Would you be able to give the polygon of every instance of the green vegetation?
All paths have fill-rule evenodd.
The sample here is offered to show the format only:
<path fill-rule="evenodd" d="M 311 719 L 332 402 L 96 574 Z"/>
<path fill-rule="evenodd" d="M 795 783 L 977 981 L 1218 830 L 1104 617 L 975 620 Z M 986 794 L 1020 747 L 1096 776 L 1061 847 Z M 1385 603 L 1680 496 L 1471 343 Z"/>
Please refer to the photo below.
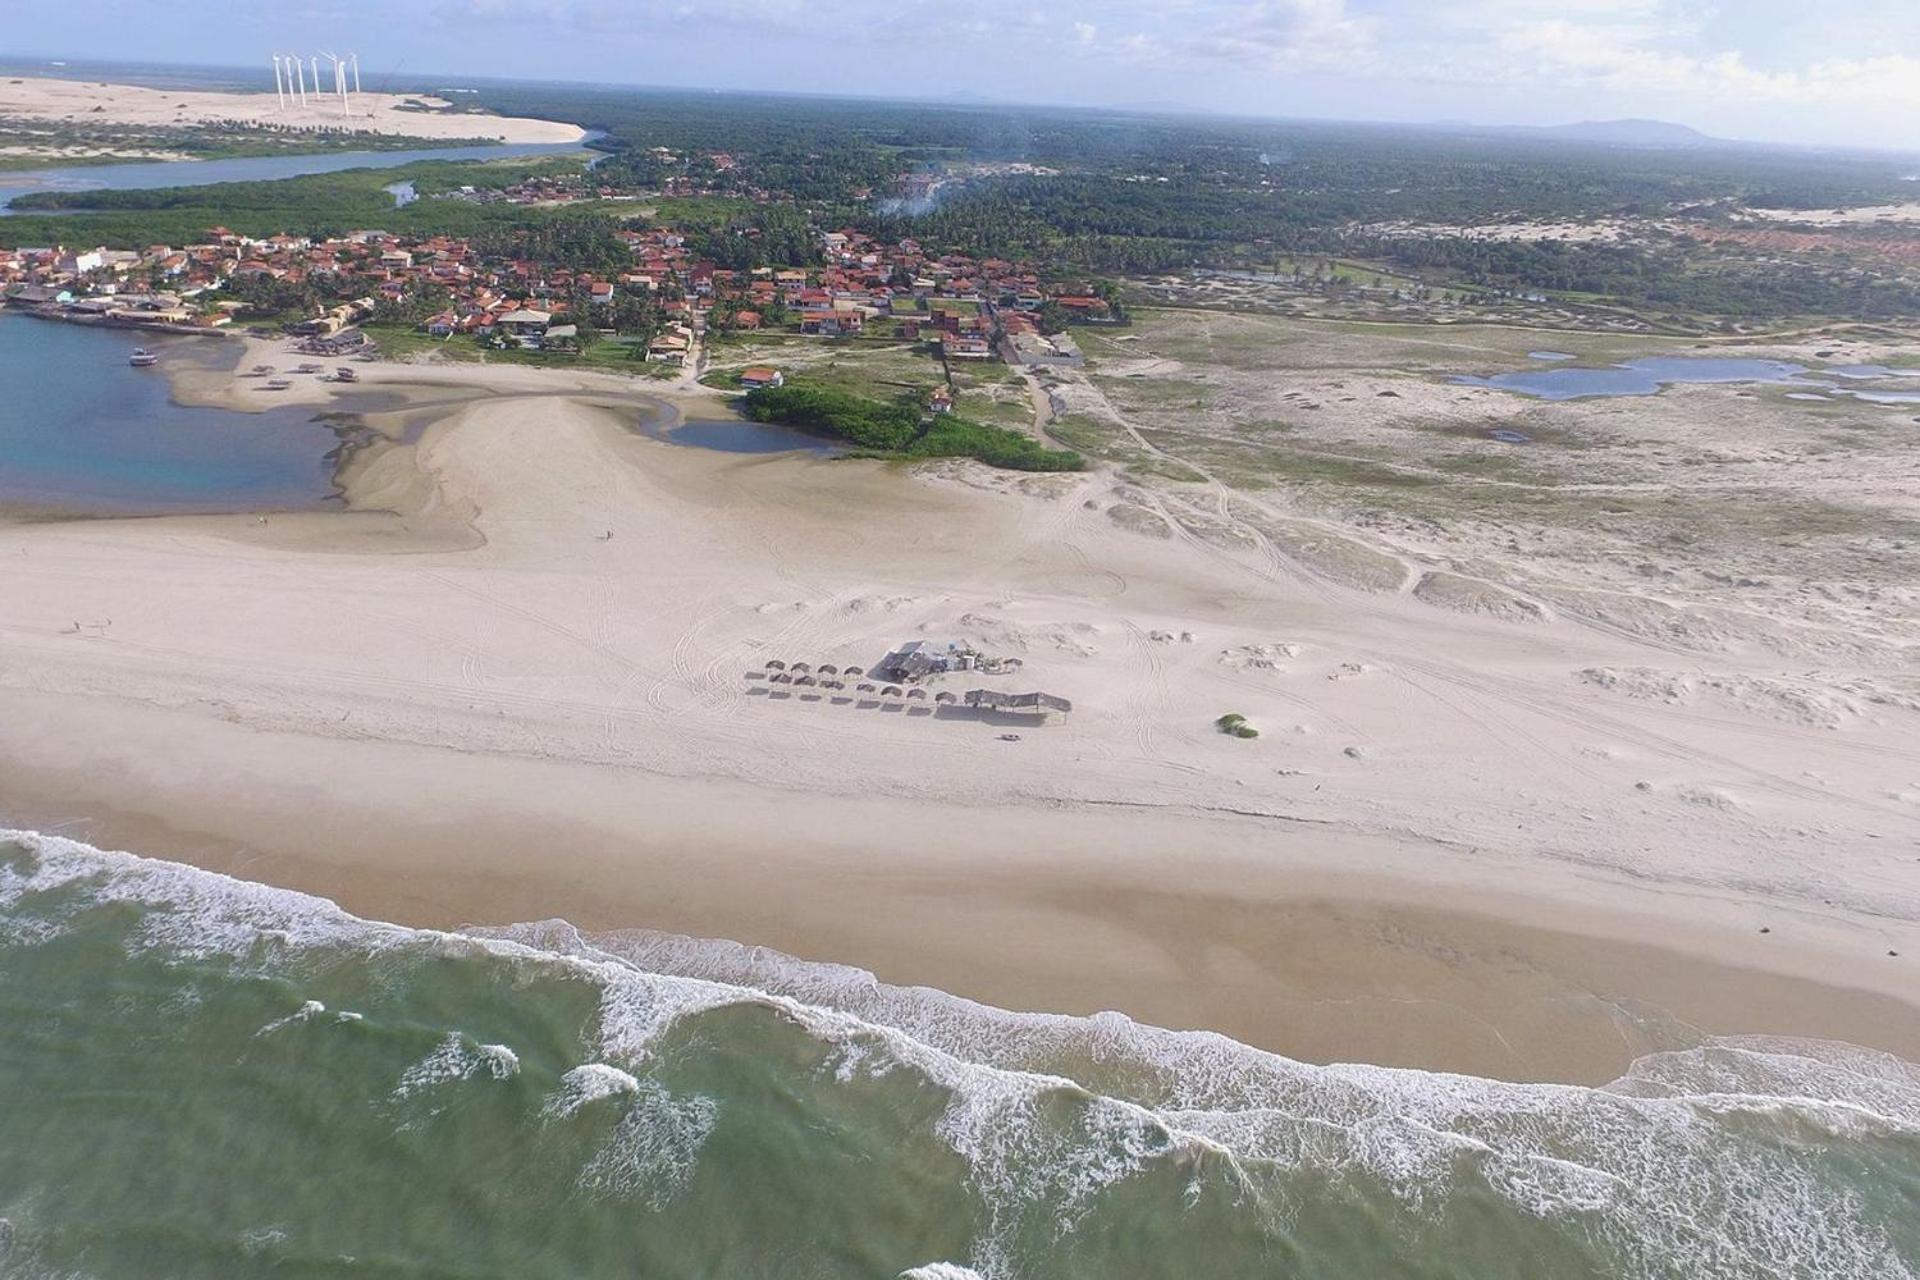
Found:
<path fill-rule="evenodd" d="M 756 390 L 746 397 L 746 415 L 756 421 L 778 423 L 846 442 L 871 455 L 906 458 L 968 457 L 1005 469 L 1029 471 L 1070 471 L 1084 469 L 1085 459 L 1076 452 L 1051 450 L 1017 432 L 945 415 L 928 419 L 917 402 L 904 398 L 890 402 L 866 398 L 814 384 L 790 383 L 783 387 Z"/>
<path fill-rule="evenodd" d="M 1215 722 L 1216 728 L 1223 734 L 1245 740 L 1259 738 L 1258 730 L 1248 723 L 1245 717 L 1237 713 L 1228 713 L 1218 718 Z"/>
<path fill-rule="evenodd" d="M 613 223 L 591 203 L 549 208 L 424 198 L 398 208 L 388 186 L 409 181 L 423 198 L 464 186 L 503 186 L 530 177 L 577 171 L 583 163 L 577 156 L 476 161 L 432 161 L 384 169 L 359 169 L 276 180 L 137 190 L 44 191 L 16 197 L 12 216 L 0 219 L 0 247 L 56 243 L 84 243 L 138 249 L 157 242 L 181 244 L 201 240 L 217 225 L 253 237 L 284 233 L 323 238 L 372 227 L 409 235 L 450 234 L 472 236 L 586 222 L 605 230 Z"/>

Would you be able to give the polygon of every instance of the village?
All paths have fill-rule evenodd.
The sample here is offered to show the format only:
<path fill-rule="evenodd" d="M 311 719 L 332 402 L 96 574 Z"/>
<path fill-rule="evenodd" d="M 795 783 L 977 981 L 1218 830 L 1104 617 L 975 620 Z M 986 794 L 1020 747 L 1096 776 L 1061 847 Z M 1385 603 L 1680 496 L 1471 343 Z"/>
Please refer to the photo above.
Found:
<path fill-rule="evenodd" d="M 576 355 L 602 339 L 621 339 L 643 362 L 670 370 L 699 366 L 703 334 L 766 332 L 830 339 L 872 336 L 926 344 L 945 361 L 1078 368 L 1083 356 L 1065 329 L 1069 322 L 1106 323 L 1121 316 L 1111 295 L 1084 284 L 1052 285 L 1030 264 L 929 252 L 911 238 L 885 244 L 852 229 L 816 233 L 817 262 L 801 266 L 728 269 L 697 256 L 679 230 L 623 227 L 614 231 L 631 260 L 617 269 L 583 269 L 530 257 L 482 254 L 467 238 L 443 235 L 416 238 L 373 229 L 320 240 L 286 234 L 252 238 L 215 226 L 200 243 L 133 250 L 63 247 L 0 249 L 0 289 L 9 305 L 51 318 L 177 332 L 202 332 L 240 323 L 272 321 L 298 336 L 332 338 L 372 320 L 444 342 L 462 338 L 483 349 Z"/>

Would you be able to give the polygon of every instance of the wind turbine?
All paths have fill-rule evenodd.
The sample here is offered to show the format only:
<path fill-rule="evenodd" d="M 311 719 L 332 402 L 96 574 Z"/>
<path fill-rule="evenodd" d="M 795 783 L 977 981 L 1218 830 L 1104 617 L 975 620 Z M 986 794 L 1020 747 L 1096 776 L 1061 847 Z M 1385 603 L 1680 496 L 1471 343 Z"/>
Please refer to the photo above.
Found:
<path fill-rule="evenodd" d="M 346 82 L 343 60 L 331 52 L 323 51 L 320 56 L 330 61 L 333 78 L 333 93 L 338 96 L 343 117 L 349 114 L 349 107 L 346 90 Z"/>
<path fill-rule="evenodd" d="M 361 88 L 357 52 L 348 54 L 351 67 L 353 86 L 353 92 L 356 96 L 360 94 Z"/>
<path fill-rule="evenodd" d="M 282 60 L 280 55 L 274 54 L 272 58 L 275 81 L 277 103 L 280 110 L 284 111 L 286 103 L 282 80 Z"/>
<path fill-rule="evenodd" d="M 304 107 L 306 100 L 306 92 L 304 66 L 301 59 L 296 55 L 289 55 L 287 60 L 291 63 L 292 71 L 292 78 L 297 86 L 297 95 L 300 105 Z"/>

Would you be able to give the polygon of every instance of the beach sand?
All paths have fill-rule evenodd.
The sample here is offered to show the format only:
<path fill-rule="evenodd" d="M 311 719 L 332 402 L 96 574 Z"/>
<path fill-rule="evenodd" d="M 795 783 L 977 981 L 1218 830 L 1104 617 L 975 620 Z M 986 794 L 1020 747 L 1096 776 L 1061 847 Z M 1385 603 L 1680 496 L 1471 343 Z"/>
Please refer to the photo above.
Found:
<path fill-rule="evenodd" d="M 352 97 L 350 114 L 343 114 L 337 96 L 313 95 L 305 106 L 284 106 L 273 91 L 271 66 L 262 66 L 265 92 L 245 93 L 168 89 L 51 78 L 0 78 L 0 119 L 32 122 L 161 127 L 225 124 L 354 131 L 373 134 L 440 139 L 488 138 L 512 144 L 573 142 L 586 136 L 579 127 L 565 123 L 460 111 L 447 101 L 429 96 L 363 92 Z"/>
<path fill-rule="evenodd" d="M 631 431 L 633 383 L 512 367 L 370 366 L 363 385 L 444 413 L 413 442 L 373 449 L 348 470 L 350 512 L 0 524 L 0 818 L 328 895 L 358 914 L 434 926 L 563 917 L 590 929 L 645 927 L 762 945 L 1013 1008 L 1121 1012 L 1164 1026 L 1211 1029 L 1306 1060 L 1361 1060 L 1529 1079 L 1607 1080 L 1636 1054 L 1708 1033 L 1826 1036 L 1920 1057 L 1920 833 L 1909 795 L 1920 754 L 1898 723 L 1823 728 L 1618 699 L 1576 673 L 1673 659 L 1642 641 L 1557 619 L 1526 625 L 1347 590 L 1241 548 L 1133 533 L 1106 515 L 1124 481 L 1110 474 L 1015 478 L 974 469 L 730 455 L 674 446 Z M 1046 690 L 1074 700 L 1073 715 L 1040 727 L 773 694 L 761 675 L 767 659 L 866 666 L 906 639 L 964 639 L 1025 662 L 1020 676 L 943 683 Z M 242 403 L 255 394 L 215 369 L 180 376 L 181 397 Z M 1243 743 L 1211 727 L 1225 711 L 1248 715 L 1263 737 Z M 680 385 L 665 403 L 714 417 L 719 399 Z"/>

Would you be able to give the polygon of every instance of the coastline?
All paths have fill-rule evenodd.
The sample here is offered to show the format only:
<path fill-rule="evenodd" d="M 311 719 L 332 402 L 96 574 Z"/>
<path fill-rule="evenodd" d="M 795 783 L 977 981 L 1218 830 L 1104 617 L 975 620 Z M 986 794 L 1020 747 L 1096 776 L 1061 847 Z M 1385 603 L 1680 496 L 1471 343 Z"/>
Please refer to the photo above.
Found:
<path fill-rule="evenodd" d="M 1107 477 L 1010 478 L 959 469 L 727 456 L 662 444 L 610 419 L 593 399 L 712 408 L 715 393 L 522 367 L 373 364 L 351 392 L 390 391 L 429 426 L 357 456 L 343 473 L 348 512 L 0 526 L 0 810 L 5 821 L 324 895 L 362 916 L 440 927 L 562 917 L 586 929 L 646 928 L 761 945 L 1010 1008 L 1085 1013 L 1111 1007 L 1154 1025 L 1209 1029 L 1292 1056 L 1598 1084 L 1635 1056 L 1704 1033 L 1838 1038 L 1920 1059 L 1920 1012 L 1910 991 L 1920 927 L 1889 867 L 1913 855 L 1838 800 L 1797 840 L 1783 823 L 1650 806 L 1588 754 L 1546 752 L 1518 779 L 1515 723 L 1550 695 L 1584 707 L 1596 694 L 1558 694 L 1542 670 L 1631 642 L 1557 627 L 1546 634 L 1259 585 L 1238 561 L 1132 535 L 1085 514 Z M 890 639 L 959 631 L 1024 654 L 1037 679 L 1060 682 L 1084 711 L 1008 745 L 990 726 L 829 706 L 772 705 L 742 688 L 755 655 L 869 660 Z M 1581 733 L 1641 745 L 1626 769 L 1650 771 L 1650 731 L 1697 737 L 1703 755 L 1874 757 L 1850 739 L 1687 724 L 1656 711 L 1591 720 Z M 1441 702 L 1407 705 L 1412 637 L 1464 664 L 1485 663 L 1535 701 L 1450 720 Z M 1228 697 L 1274 726 L 1291 708 L 1304 730 L 1263 758 L 1205 728 Z M 257 408 L 259 397 L 220 369 L 170 370 L 181 402 Z M 1292 635 L 1300 670 L 1239 669 L 1211 658 Z M 1827 901 L 1803 869 L 1818 857 L 1866 871 Z M 272 403 L 328 403 L 341 388 L 302 380 Z M 1183 623 L 1203 636 L 1192 654 L 1148 638 Z M 63 636 L 74 611 L 112 626 Z"/>
<path fill-rule="evenodd" d="M 1257 820 L 1173 810 L 1121 814 L 1047 807 L 1000 810 L 880 797 L 859 801 L 544 761 L 259 733 L 176 711 L 80 707 L 67 700 L 11 697 L 0 737 L 0 814 L 9 822 L 328 898 L 362 917 L 445 930 L 559 919 L 590 933 L 641 929 L 762 946 L 804 961 L 853 965 L 894 986 L 926 986 L 1002 1009 L 1083 1015 L 1114 1009 L 1150 1026 L 1205 1031 L 1310 1063 L 1357 1062 L 1525 1081 L 1603 1085 L 1640 1056 L 1724 1036 L 1833 1040 L 1920 1059 L 1920 1013 L 1899 973 L 1848 962 L 1883 938 L 1872 926 L 1737 895 L 1665 890 L 1452 856 L 1389 839 L 1268 828 Z M 309 803 L 320 777 L 355 800 L 321 815 Z M 1754 917 L 1778 922 L 1761 938 L 1744 923 Z M 1045 854 L 1010 851 L 1014 839 L 1037 843 Z M 1254 842 L 1258 855 L 1216 852 Z"/>

